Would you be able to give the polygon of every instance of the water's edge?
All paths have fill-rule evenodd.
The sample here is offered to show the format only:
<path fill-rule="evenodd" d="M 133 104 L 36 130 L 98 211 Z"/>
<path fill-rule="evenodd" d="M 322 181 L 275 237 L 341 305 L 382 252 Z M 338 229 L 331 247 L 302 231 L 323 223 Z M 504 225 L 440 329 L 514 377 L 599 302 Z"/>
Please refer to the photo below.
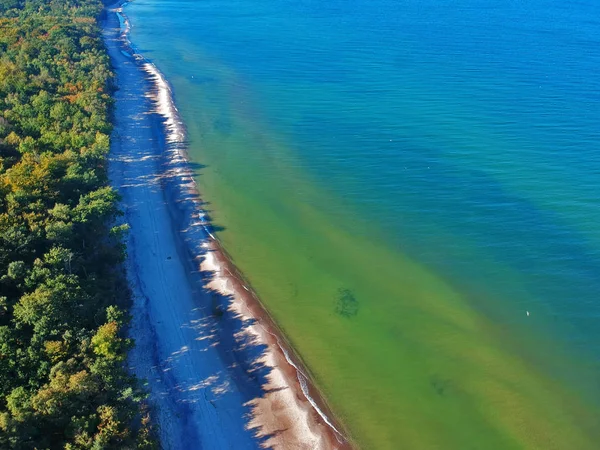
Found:
<path fill-rule="evenodd" d="M 247 279 L 237 268 L 232 259 L 213 231 L 209 215 L 202 207 L 203 203 L 189 163 L 187 152 L 187 141 L 185 125 L 176 106 L 172 88 L 159 69 L 139 52 L 129 38 L 131 23 L 122 8 L 130 1 L 124 0 L 106 7 L 105 13 L 115 11 L 121 25 L 121 39 L 122 51 L 132 58 L 151 86 L 151 91 L 147 93 L 155 105 L 156 110 L 163 119 L 162 124 L 161 161 L 165 172 L 170 175 L 164 178 L 165 189 L 171 198 L 169 208 L 176 211 L 178 220 L 183 226 L 183 239 L 192 260 L 201 261 L 208 252 L 214 253 L 222 270 L 230 274 L 230 280 L 236 288 L 236 292 L 242 294 L 247 307 L 258 317 L 258 323 L 267 333 L 273 337 L 282 355 L 294 372 L 299 391 L 320 419 L 331 430 L 331 436 L 335 438 L 336 448 L 353 448 L 350 434 L 342 422 L 335 416 L 325 398 L 314 382 L 314 378 L 300 356 L 290 344 L 280 327 L 276 324 Z"/>

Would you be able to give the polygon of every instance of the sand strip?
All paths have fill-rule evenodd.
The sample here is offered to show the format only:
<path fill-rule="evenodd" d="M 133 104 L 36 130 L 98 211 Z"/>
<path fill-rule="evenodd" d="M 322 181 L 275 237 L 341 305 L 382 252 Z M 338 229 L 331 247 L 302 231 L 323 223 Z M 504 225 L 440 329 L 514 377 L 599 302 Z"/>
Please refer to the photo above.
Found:
<path fill-rule="evenodd" d="M 126 38 L 127 24 L 119 24 L 120 7 L 107 10 L 104 35 L 117 78 L 115 120 L 109 168 L 111 181 L 122 195 L 126 221 L 129 225 L 127 269 L 134 300 L 130 333 L 137 343 L 129 358 L 132 370 L 147 381 L 160 430 L 161 441 L 165 448 L 243 449 L 247 448 L 326 449 L 350 447 L 343 437 L 343 431 L 310 381 L 310 377 L 258 300 L 251 288 L 235 268 L 211 232 L 209 219 L 202 207 L 185 150 L 185 130 L 173 102 L 170 88 L 156 68 L 133 51 Z"/>

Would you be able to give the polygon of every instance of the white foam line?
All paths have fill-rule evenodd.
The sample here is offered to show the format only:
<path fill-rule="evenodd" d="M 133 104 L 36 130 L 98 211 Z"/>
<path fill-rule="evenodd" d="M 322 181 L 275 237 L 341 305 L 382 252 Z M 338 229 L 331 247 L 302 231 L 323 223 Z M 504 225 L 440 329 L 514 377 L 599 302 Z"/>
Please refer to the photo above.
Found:
<path fill-rule="evenodd" d="M 294 368 L 303 395 L 312 407 L 322 419 L 335 433 L 336 438 L 339 443 L 343 445 L 347 441 L 343 434 L 338 430 L 325 413 L 318 405 L 310 394 L 307 383 L 309 378 L 301 369 L 298 365 L 296 365 L 283 345 L 282 345 L 278 336 L 272 332 L 257 320 L 256 324 L 266 333 L 272 336 L 283 354 L 288 364 Z M 213 272 L 214 276 L 213 280 L 215 280 L 219 286 L 217 290 L 224 295 L 233 295 L 237 297 L 246 310 L 251 310 L 243 298 L 227 280 L 230 276 L 236 278 L 235 276 L 228 271 L 228 275 L 224 275 L 224 269 L 223 264 L 216 259 L 213 253 L 210 250 L 205 256 L 204 263 L 207 270 Z M 242 283 L 242 287 L 252 294 L 256 298 L 256 294 L 244 285 Z"/>
<path fill-rule="evenodd" d="M 302 391 L 305 397 L 320 416 L 331 429 L 335 431 L 338 442 L 343 443 L 343 435 L 334 425 L 329 419 L 327 415 L 321 410 L 316 402 L 310 394 L 307 383 L 308 377 L 293 361 L 285 347 L 281 345 L 280 341 L 277 335 L 271 332 L 261 324 L 259 323 L 262 329 L 269 334 L 274 337 L 287 362 L 296 370 L 298 380 Z"/>
<path fill-rule="evenodd" d="M 126 40 L 127 44 L 133 51 L 133 56 L 143 61 L 142 68 L 149 74 L 153 81 L 156 89 L 156 95 L 153 96 L 156 104 L 156 112 L 165 118 L 165 128 L 167 132 L 166 140 L 174 153 L 170 160 L 185 165 L 187 162 L 184 145 L 186 138 L 185 128 L 173 99 L 172 91 L 168 83 L 165 78 L 155 65 L 146 60 L 143 56 L 135 53 L 133 45 L 129 39 L 129 35 L 131 28 L 130 21 L 123 11 L 123 7 L 129 2 L 124 2 L 119 8 L 114 11 L 121 17 L 125 27 L 122 32 L 122 36 Z M 180 167 L 176 169 L 176 173 L 188 175 L 192 182 L 196 183 L 188 167 Z"/>
<path fill-rule="evenodd" d="M 157 90 L 156 100 L 157 108 L 157 112 L 165 118 L 165 127 L 169 132 L 167 136 L 167 142 L 171 144 L 183 144 L 185 141 L 185 133 L 183 124 L 179 118 L 178 111 L 174 104 L 172 93 L 170 87 L 161 73 L 152 63 L 147 62 L 143 64 L 144 70 L 152 76 Z M 185 163 L 185 158 L 180 149 L 176 153 L 181 159 L 180 163 Z M 180 168 L 179 172 L 187 172 L 187 170 Z"/>

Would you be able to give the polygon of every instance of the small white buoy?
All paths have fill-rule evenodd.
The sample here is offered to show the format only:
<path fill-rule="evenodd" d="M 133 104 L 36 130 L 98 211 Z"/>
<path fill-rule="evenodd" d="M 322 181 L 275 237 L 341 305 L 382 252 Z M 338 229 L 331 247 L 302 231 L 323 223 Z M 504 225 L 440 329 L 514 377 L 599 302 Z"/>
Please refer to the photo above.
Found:
<path fill-rule="evenodd" d="M 530 312 L 528 311 L 526 311 L 527 316 L 529 317 L 530 316 Z"/>

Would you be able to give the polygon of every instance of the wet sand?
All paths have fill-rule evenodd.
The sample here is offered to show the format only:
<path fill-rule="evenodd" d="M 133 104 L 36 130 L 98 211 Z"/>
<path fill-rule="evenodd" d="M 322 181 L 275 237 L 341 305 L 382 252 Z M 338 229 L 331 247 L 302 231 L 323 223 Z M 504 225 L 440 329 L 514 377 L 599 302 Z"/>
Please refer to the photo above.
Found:
<path fill-rule="evenodd" d="M 185 129 L 178 116 L 169 87 L 154 66 L 132 51 L 120 26 L 116 6 L 107 11 L 104 27 L 104 36 L 116 76 L 114 123 L 109 171 L 112 184 L 121 193 L 124 222 L 129 224 L 127 268 L 133 299 L 130 334 L 137 342 L 129 357 L 130 369 L 139 377 L 146 380 L 164 448 L 181 449 L 199 448 L 220 449 L 269 448 L 294 449 L 318 449 L 349 448 L 340 424 L 335 421 L 324 400 L 310 382 L 310 377 L 243 277 L 237 271 L 211 232 L 210 224 L 193 181 L 194 165 L 188 162 L 185 150 Z"/>

